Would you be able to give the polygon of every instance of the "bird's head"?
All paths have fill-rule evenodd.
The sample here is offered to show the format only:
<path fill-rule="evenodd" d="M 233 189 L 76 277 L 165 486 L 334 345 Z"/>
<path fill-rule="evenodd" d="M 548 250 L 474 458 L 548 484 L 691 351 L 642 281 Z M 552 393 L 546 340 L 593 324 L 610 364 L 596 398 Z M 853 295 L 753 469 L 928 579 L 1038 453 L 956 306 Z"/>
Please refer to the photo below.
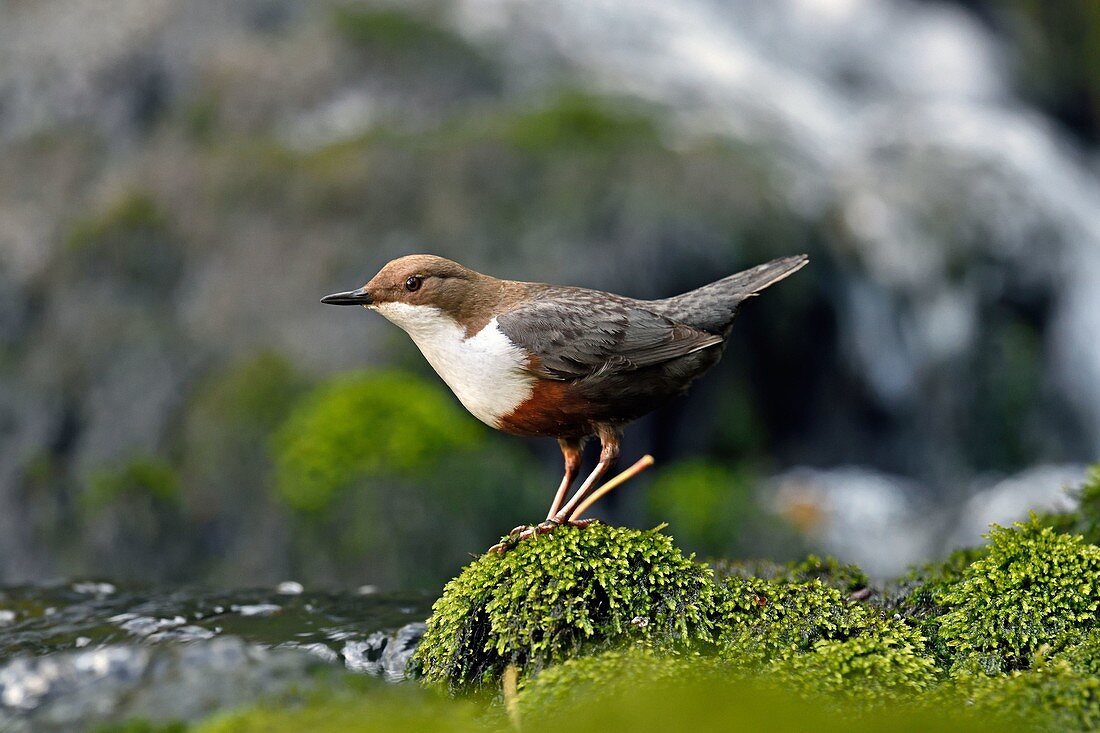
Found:
<path fill-rule="evenodd" d="M 365 285 L 355 290 L 331 294 L 321 299 L 322 303 L 334 305 L 359 305 L 377 310 L 388 319 L 407 330 L 416 326 L 420 320 L 444 314 L 456 321 L 462 320 L 464 314 L 481 305 L 497 291 L 490 283 L 499 282 L 450 260 L 432 255 L 409 255 L 390 261 Z"/>

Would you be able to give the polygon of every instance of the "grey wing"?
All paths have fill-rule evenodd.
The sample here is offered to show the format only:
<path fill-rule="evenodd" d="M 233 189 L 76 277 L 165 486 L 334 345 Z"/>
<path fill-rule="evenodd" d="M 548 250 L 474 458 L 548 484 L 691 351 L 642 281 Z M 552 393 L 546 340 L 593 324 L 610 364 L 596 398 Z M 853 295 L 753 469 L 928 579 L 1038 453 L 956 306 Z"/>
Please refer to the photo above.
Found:
<path fill-rule="evenodd" d="M 587 290 L 563 288 L 522 305 L 497 318 L 498 325 L 509 339 L 537 357 L 529 368 L 540 377 L 558 380 L 573 380 L 622 373 L 666 362 L 721 343 L 722 336 L 673 321 L 644 308 L 640 302 Z"/>

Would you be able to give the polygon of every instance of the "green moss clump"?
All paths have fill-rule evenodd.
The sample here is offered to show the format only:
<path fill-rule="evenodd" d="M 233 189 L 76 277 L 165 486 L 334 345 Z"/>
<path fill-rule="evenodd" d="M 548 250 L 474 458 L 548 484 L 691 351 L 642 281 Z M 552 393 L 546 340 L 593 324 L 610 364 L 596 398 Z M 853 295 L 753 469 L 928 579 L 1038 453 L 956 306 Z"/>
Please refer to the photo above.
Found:
<path fill-rule="evenodd" d="M 887 621 L 880 611 L 865 604 L 848 600 L 843 593 L 816 580 L 803 583 L 774 582 L 753 578 L 730 577 L 725 581 L 723 599 L 719 607 L 718 641 L 723 655 L 748 661 L 761 663 L 812 650 L 817 642 L 825 640 L 840 641 L 863 636 L 877 637 L 901 632 L 901 626 Z M 905 640 L 915 643 L 920 634 L 915 637 L 906 636 Z"/>
<path fill-rule="evenodd" d="M 287 417 L 274 436 L 276 487 L 279 496 L 292 508 L 305 512 L 317 512 L 327 508 L 340 493 L 358 480 L 372 475 L 401 473 L 421 475 L 431 470 L 438 457 L 477 446 L 485 434 L 438 386 L 405 374 L 378 372 L 358 372 L 337 377 L 305 395 Z"/>
<path fill-rule="evenodd" d="M 994 526 L 989 535 L 988 554 L 967 567 L 959 582 L 946 586 L 935 598 L 947 611 L 936 620 L 939 639 L 955 654 L 954 667 L 959 670 L 976 666 L 990 674 L 1028 668 L 1033 652 L 1046 644 L 1059 649 L 1066 644 L 1068 634 L 1097 626 L 1100 606 L 1100 548 L 1085 543 L 1080 536 L 1060 535 L 1034 518 L 1027 523 L 1016 523 L 1012 529 Z"/>
<path fill-rule="evenodd" d="M 458 688 L 476 686 L 496 680 L 507 664 L 516 664 L 527 674 L 535 674 L 548 665 L 632 639 L 671 642 L 710 641 L 716 590 L 708 568 L 683 555 L 660 530 L 642 531 L 596 524 L 583 529 L 564 527 L 518 544 L 503 555 L 489 553 L 476 560 L 446 586 L 442 597 L 435 603 L 425 636 L 413 660 L 426 678 Z"/>
<path fill-rule="evenodd" d="M 855 564 L 845 564 L 832 557 L 821 557 L 809 554 L 804 560 L 791 562 L 786 564 L 760 560 L 740 560 L 718 559 L 710 562 L 718 578 L 738 577 L 742 579 L 755 578 L 790 583 L 803 583 L 816 580 L 829 587 L 845 593 L 851 593 L 869 586 L 869 577 Z"/>
<path fill-rule="evenodd" d="M 1054 733 L 1064 733 L 1068 731 L 1094 731 L 1100 729 L 1100 678 L 1093 674 L 1083 673 L 1066 660 L 1048 660 L 1038 659 L 1033 669 L 992 676 L 979 673 L 960 676 L 943 693 L 950 703 L 971 705 L 977 714 L 985 716 L 999 716 L 1016 729 L 1023 728 Z"/>
<path fill-rule="evenodd" d="M 1054 655 L 1053 660 L 1069 664 L 1072 669 L 1084 675 L 1088 675 L 1100 678 L 1100 630 L 1095 630 L 1081 636 L 1077 640 Z"/>
<path fill-rule="evenodd" d="M 856 565 L 843 563 L 832 557 L 821 557 L 814 555 L 809 555 L 806 559 L 788 564 L 791 579 L 797 581 L 805 581 L 818 580 L 827 586 L 846 593 L 850 593 L 867 587 L 869 583 L 869 577 Z"/>
<path fill-rule="evenodd" d="M 862 703 L 879 703 L 925 692 L 935 684 L 937 667 L 933 658 L 925 653 L 923 638 L 900 622 L 886 622 L 876 629 L 876 633 L 842 640 L 824 639 L 816 641 L 811 652 L 787 656 L 775 662 L 765 673 L 767 679 L 799 693 L 836 700 L 858 700 Z"/>

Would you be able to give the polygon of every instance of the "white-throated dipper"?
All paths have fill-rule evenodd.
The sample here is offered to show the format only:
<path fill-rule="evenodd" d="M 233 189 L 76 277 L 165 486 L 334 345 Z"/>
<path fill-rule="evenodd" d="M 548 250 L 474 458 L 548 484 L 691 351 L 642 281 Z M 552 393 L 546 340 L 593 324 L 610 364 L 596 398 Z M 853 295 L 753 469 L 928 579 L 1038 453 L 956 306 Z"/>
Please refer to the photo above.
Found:
<path fill-rule="evenodd" d="M 809 261 L 805 254 L 776 259 L 672 298 L 645 301 L 585 288 L 503 280 L 478 273 L 450 260 L 430 255 L 410 255 L 390 261 L 363 288 L 322 297 L 323 304 L 360 305 L 374 310 L 407 332 L 438 374 L 474 416 L 494 428 L 517 435 L 556 437 L 564 457 L 565 473 L 542 528 L 575 519 L 574 512 L 618 456 L 621 427 L 685 392 L 691 383 L 718 362 L 738 306 L 748 298 L 799 270 Z M 599 462 L 568 502 L 563 501 L 579 470 L 583 440 L 595 434 L 602 444 Z"/>

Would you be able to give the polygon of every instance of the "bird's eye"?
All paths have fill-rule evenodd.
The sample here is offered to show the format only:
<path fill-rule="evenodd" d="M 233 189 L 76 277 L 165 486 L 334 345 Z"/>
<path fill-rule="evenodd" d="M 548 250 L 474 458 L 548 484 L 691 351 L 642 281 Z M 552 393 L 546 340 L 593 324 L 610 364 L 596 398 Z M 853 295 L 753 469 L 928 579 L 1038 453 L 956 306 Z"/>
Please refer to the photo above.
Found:
<path fill-rule="evenodd" d="M 405 282 L 404 286 L 407 291 L 412 292 L 419 290 L 422 284 L 422 278 L 418 276 L 410 276 Z"/>

